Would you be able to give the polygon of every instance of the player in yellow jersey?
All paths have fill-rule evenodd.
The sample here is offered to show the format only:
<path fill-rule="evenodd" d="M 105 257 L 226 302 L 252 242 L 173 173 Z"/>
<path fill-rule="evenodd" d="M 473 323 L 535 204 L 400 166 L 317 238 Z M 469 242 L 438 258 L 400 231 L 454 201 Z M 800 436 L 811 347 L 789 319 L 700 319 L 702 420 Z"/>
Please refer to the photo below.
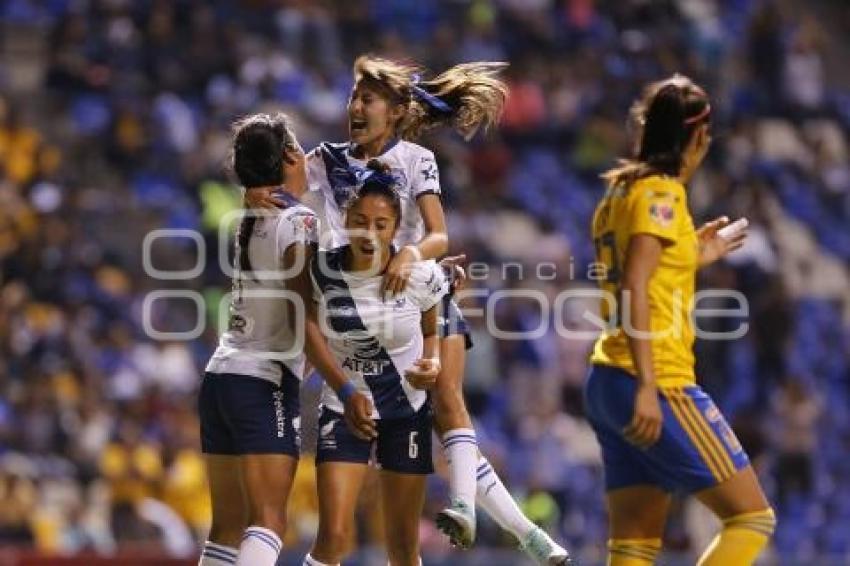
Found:
<path fill-rule="evenodd" d="M 640 566 L 653 564 L 660 548 L 672 491 L 682 491 L 693 494 L 723 521 L 723 528 L 699 560 L 699 566 L 750 566 L 766 545 L 775 527 L 775 518 L 744 451 L 713 401 L 695 382 L 691 313 L 696 271 L 742 245 L 745 233 L 723 237 L 717 233 L 729 220 L 719 218 L 696 231 L 689 213 L 685 185 L 708 152 L 711 107 L 706 93 L 688 79 L 679 75 L 650 85 L 632 110 L 640 134 L 634 157 L 604 175 L 609 187 L 594 215 L 592 228 L 598 263 L 605 266 L 603 313 L 610 325 L 596 343 L 591 358 L 592 366 L 585 389 L 586 412 L 602 447 L 610 521 L 608 564 L 612 566 Z"/>

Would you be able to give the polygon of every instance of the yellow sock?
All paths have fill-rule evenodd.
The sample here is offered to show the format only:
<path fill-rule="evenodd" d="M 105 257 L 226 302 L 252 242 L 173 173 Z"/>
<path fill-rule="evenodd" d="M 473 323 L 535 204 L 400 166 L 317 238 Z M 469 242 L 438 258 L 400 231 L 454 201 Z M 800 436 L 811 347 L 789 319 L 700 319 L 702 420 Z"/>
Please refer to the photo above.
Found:
<path fill-rule="evenodd" d="M 652 566 L 662 546 L 662 542 L 660 538 L 655 538 L 651 539 L 610 539 L 608 542 L 608 566 Z"/>
<path fill-rule="evenodd" d="M 722 529 L 707 548 L 698 562 L 698 566 L 751 566 L 768 542 L 774 530 L 776 523 L 775 515 L 772 509 L 768 508 L 761 511 L 738 515 L 724 520 Z"/>

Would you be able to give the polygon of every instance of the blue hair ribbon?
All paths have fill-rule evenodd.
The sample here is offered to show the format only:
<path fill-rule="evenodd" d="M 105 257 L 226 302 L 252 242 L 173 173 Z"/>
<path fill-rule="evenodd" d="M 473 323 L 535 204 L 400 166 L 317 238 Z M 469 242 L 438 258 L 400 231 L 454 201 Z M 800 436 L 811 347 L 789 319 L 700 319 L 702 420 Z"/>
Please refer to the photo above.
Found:
<path fill-rule="evenodd" d="M 392 188 L 398 184 L 398 180 L 392 173 L 378 171 L 370 168 L 364 168 L 356 166 L 350 166 L 352 172 L 357 182 L 357 186 L 361 186 L 370 183 L 386 186 Z"/>
<path fill-rule="evenodd" d="M 412 76 L 411 90 L 414 96 L 423 102 L 427 104 L 436 110 L 443 113 L 452 113 L 453 111 L 452 107 L 440 98 L 428 92 L 418 85 L 421 79 L 420 75 L 416 74 Z"/>
<path fill-rule="evenodd" d="M 321 154 L 324 161 L 329 182 L 335 194 L 339 193 L 340 201 L 344 201 L 350 194 L 351 188 L 358 188 L 368 182 L 393 187 L 400 181 L 392 174 L 349 163 L 341 147 L 335 147 L 324 142 L 321 146 Z M 348 196 L 341 193 L 349 192 Z"/>

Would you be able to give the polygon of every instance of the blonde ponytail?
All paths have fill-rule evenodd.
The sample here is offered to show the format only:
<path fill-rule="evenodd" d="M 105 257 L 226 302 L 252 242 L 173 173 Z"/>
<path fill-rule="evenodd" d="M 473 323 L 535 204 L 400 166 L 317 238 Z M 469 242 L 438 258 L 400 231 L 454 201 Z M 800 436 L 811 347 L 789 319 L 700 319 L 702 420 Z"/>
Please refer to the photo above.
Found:
<path fill-rule="evenodd" d="M 354 64 L 354 81 L 367 80 L 382 89 L 392 101 L 407 106 L 405 115 L 397 126 L 398 135 L 405 140 L 415 140 L 424 132 L 437 126 L 445 125 L 454 129 L 468 140 L 481 128 L 487 129 L 497 123 L 502 113 L 507 93 L 507 86 L 498 76 L 508 65 L 500 62 L 476 62 L 460 64 L 450 68 L 432 79 L 420 80 L 422 69 L 419 65 L 402 63 L 367 55 L 359 57 Z"/>

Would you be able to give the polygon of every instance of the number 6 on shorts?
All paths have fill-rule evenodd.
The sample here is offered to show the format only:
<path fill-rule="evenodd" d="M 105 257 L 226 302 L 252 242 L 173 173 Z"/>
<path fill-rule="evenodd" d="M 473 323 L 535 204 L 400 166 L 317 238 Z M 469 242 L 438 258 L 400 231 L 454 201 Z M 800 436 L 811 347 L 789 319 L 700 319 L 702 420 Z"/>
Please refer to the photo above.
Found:
<path fill-rule="evenodd" d="M 416 459 L 418 456 L 418 446 L 416 442 L 416 438 L 418 434 L 418 431 L 411 431 L 409 435 L 409 449 L 408 454 L 410 459 Z"/>

